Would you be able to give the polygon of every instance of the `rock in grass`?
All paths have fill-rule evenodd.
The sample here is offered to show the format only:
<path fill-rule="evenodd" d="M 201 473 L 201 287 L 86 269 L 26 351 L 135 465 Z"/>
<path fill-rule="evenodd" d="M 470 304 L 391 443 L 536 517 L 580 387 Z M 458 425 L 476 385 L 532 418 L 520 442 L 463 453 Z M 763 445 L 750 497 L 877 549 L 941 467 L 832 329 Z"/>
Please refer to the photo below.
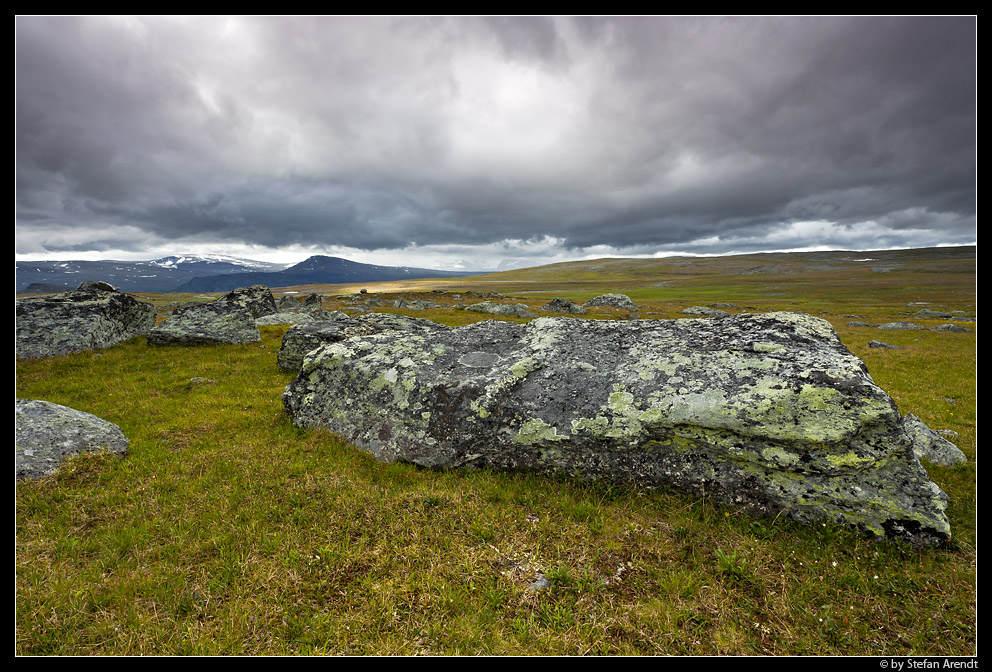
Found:
<path fill-rule="evenodd" d="M 585 314 L 588 312 L 585 308 L 563 298 L 557 297 L 543 306 L 540 310 L 546 312 L 566 313 L 577 314 Z"/>
<path fill-rule="evenodd" d="M 897 321 L 883 324 L 877 327 L 881 330 L 925 330 L 926 327 L 907 321 Z"/>
<path fill-rule="evenodd" d="M 583 305 L 587 307 L 600 306 L 621 308 L 632 311 L 636 310 L 636 306 L 631 298 L 625 294 L 615 293 L 610 293 L 598 296 L 588 301 Z"/>
<path fill-rule="evenodd" d="M 45 401 L 15 399 L 15 480 L 43 477 L 54 473 L 64 459 L 87 452 L 109 451 L 116 454 L 125 454 L 128 447 L 128 440 L 118 426 L 94 415 Z"/>
<path fill-rule="evenodd" d="M 148 333 L 148 344 L 160 346 L 188 346 L 255 343 L 261 340 L 260 333 L 253 314 L 246 308 L 234 303 L 216 301 L 209 303 L 194 305 L 178 310 Z"/>
<path fill-rule="evenodd" d="M 968 332 L 969 330 L 963 326 L 951 323 L 946 323 L 933 327 L 933 331 L 944 331 L 962 333 Z"/>
<path fill-rule="evenodd" d="M 510 315 L 529 318 L 538 316 L 530 311 L 529 305 L 521 304 L 501 304 L 490 301 L 485 301 L 466 306 L 465 310 L 476 312 L 481 312 L 499 315 Z"/>
<path fill-rule="evenodd" d="M 873 339 L 867 343 L 867 347 L 871 348 L 888 349 L 905 349 L 895 345 L 889 343 Z"/>
<path fill-rule="evenodd" d="M 966 457 L 961 450 L 938 432 L 929 428 L 922 420 L 913 414 L 906 414 L 903 419 L 906 431 L 912 442 L 914 452 L 919 459 L 928 461 L 943 466 L 951 466 L 967 462 Z"/>
<path fill-rule="evenodd" d="M 412 332 L 385 331 L 322 345 L 304 356 L 299 375 L 284 391 L 283 404 L 296 426 L 328 428 L 383 461 L 407 461 L 430 468 L 483 467 L 526 470 L 662 486 L 748 508 L 760 514 L 781 515 L 800 521 L 833 521 L 850 524 L 876 537 L 901 539 L 914 544 L 937 544 L 950 538 L 945 495 L 930 479 L 918 460 L 894 401 L 872 381 L 863 363 L 843 346 L 827 321 L 795 312 L 706 319 L 607 321 L 541 318 L 525 324 L 489 320 L 462 328 Z"/>
<path fill-rule="evenodd" d="M 15 347 L 18 358 L 41 358 L 108 348 L 121 342 L 148 332 L 155 326 L 155 309 L 152 304 L 141 302 L 105 283 L 85 282 L 76 290 L 49 297 L 20 299 L 15 302 Z"/>
<path fill-rule="evenodd" d="M 688 315 L 712 317 L 724 317 L 728 315 L 728 312 L 714 308 L 703 306 L 692 306 L 683 309 L 682 313 Z"/>

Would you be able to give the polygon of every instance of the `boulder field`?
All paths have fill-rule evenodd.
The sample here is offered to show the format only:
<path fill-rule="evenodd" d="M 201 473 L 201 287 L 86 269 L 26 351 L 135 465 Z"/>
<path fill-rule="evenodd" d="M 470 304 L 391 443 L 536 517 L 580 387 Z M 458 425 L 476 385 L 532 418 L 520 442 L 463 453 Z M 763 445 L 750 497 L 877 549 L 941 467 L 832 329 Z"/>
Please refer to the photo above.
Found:
<path fill-rule="evenodd" d="M 853 525 L 870 536 L 902 540 L 916 545 L 938 544 L 950 538 L 946 495 L 932 481 L 914 453 L 913 439 L 892 399 L 874 383 L 864 364 L 844 347 L 828 322 L 802 313 L 737 314 L 715 319 L 608 321 L 544 317 L 525 324 L 489 320 L 461 328 L 363 329 L 358 337 L 348 337 L 342 323 L 325 342 L 316 335 L 287 362 L 300 373 L 284 390 L 283 405 L 297 427 L 325 427 L 385 462 L 404 461 L 435 469 L 467 467 L 523 470 L 666 487 L 774 516 L 806 522 L 831 521 Z"/>

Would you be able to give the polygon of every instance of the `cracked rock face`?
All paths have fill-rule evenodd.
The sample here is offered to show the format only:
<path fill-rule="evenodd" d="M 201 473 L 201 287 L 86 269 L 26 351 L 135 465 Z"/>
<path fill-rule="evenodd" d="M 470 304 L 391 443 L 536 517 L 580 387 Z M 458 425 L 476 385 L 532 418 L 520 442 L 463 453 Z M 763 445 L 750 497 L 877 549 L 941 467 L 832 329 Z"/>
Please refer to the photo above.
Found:
<path fill-rule="evenodd" d="M 323 426 L 384 461 L 403 460 L 431 468 L 482 467 L 518 469 L 663 486 L 750 509 L 759 514 L 784 515 L 803 522 L 834 521 L 849 524 L 879 538 L 898 538 L 914 544 L 937 544 L 950 538 L 945 495 L 930 479 L 917 458 L 893 400 L 873 382 L 863 363 L 842 345 L 828 322 L 795 312 L 718 318 L 621 322 L 542 317 L 525 325 L 492 320 L 461 328 L 402 332 L 385 330 L 321 345 L 304 355 L 298 376 L 283 392 L 284 406 L 298 427 Z"/>
<path fill-rule="evenodd" d="M 16 349 L 18 358 L 39 358 L 63 355 L 90 350 L 104 349 L 148 332 L 155 326 L 155 309 L 152 304 L 141 302 L 126 294 L 119 293 L 110 284 L 93 282 L 82 284 L 77 290 L 50 297 L 16 300 Z"/>

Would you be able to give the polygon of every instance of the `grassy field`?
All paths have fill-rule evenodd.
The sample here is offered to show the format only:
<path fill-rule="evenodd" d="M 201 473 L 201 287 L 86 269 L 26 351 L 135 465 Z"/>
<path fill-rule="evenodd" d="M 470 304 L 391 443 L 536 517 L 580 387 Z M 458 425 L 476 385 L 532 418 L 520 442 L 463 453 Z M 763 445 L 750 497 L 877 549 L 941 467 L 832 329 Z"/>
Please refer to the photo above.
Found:
<path fill-rule="evenodd" d="M 17 363 L 16 395 L 71 406 L 117 423 L 131 440 L 127 457 L 92 456 L 73 459 L 52 477 L 16 485 L 16 653 L 21 655 L 258 654 L 413 655 L 972 655 L 976 653 L 976 322 L 960 322 L 969 332 L 888 331 L 848 325 L 912 319 L 928 327 L 948 322 L 905 316 L 923 307 L 976 316 L 975 249 L 842 255 L 760 255 L 728 259 L 603 260 L 469 278 L 364 286 L 387 306 L 398 292 L 448 305 L 426 311 L 386 310 L 457 325 L 491 316 L 456 309 L 454 291 L 499 292 L 536 309 L 555 296 L 581 302 L 606 291 L 623 291 L 637 302 L 640 319 L 677 319 L 686 306 L 732 302 L 729 312 L 804 311 L 827 319 L 904 413 L 914 412 L 933 428 L 953 430 L 969 464 L 948 468 L 926 464 L 930 477 L 949 494 L 953 540 L 946 547 L 920 550 L 867 541 L 846 529 L 753 518 L 733 509 L 667 492 L 484 471 L 437 473 L 402 464 L 384 465 L 323 431 L 295 429 L 282 409 L 281 392 L 294 376 L 275 366 L 284 326 L 261 327 L 261 344 L 188 348 L 150 347 L 143 337 L 104 351 Z M 326 294 L 326 309 L 352 310 L 358 285 L 278 289 Z M 160 306 L 187 296 L 144 295 Z M 600 308 L 589 316 L 608 319 L 625 312 Z M 874 338 L 901 349 L 868 348 Z"/>

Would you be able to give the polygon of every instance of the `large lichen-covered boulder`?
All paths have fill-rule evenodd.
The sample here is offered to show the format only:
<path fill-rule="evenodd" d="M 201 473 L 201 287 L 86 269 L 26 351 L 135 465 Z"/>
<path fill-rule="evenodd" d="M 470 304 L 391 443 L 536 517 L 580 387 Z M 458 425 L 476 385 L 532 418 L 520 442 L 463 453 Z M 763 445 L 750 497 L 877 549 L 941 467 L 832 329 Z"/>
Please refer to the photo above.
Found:
<path fill-rule="evenodd" d="M 94 415 L 46 401 L 15 399 L 15 480 L 43 477 L 52 474 L 65 459 L 84 453 L 106 451 L 120 455 L 126 453 L 129 441 L 118 426 Z"/>
<path fill-rule="evenodd" d="M 152 304 L 141 302 L 105 283 L 85 282 L 76 290 L 53 296 L 16 300 L 15 316 L 16 348 L 18 358 L 40 358 L 108 348 L 121 342 L 149 332 L 155 324 L 155 309 Z"/>
<path fill-rule="evenodd" d="M 263 285 L 254 285 L 249 287 L 238 288 L 218 298 L 215 303 L 236 305 L 246 309 L 256 318 L 278 312 L 276 301 L 270 289 Z"/>
<path fill-rule="evenodd" d="M 894 401 L 872 381 L 863 363 L 842 345 L 828 322 L 796 312 L 714 318 L 625 322 L 542 318 L 525 325 L 492 320 L 457 329 L 412 333 L 385 331 L 320 346 L 305 356 L 298 377 L 283 391 L 284 406 L 296 425 L 325 427 L 384 461 L 404 460 L 431 468 L 478 467 L 520 469 L 665 486 L 769 514 L 807 522 L 830 520 L 853 525 L 874 536 L 902 539 L 915 544 L 935 544 L 950 538 L 945 495 L 931 480 L 915 456 Z"/>
<path fill-rule="evenodd" d="M 339 342 L 353 337 L 364 336 L 391 330 L 408 333 L 413 332 L 427 333 L 438 330 L 448 330 L 448 327 L 429 320 L 385 313 L 369 313 L 350 317 L 342 313 L 336 312 L 329 314 L 333 319 L 323 322 L 293 325 L 284 335 L 277 358 L 277 364 L 281 369 L 289 371 L 298 371 L 306 354 L 324 344 Z"/>
<path fill-rule="evenodd" d="M 214 302 L 194 305 L 178 310 L 148 333 L 148 344 L 163 346 L 188 346 L 255 343 L 261 340 L 259 330 L 254 317 L 247 309 L 234 303 Z"/>

